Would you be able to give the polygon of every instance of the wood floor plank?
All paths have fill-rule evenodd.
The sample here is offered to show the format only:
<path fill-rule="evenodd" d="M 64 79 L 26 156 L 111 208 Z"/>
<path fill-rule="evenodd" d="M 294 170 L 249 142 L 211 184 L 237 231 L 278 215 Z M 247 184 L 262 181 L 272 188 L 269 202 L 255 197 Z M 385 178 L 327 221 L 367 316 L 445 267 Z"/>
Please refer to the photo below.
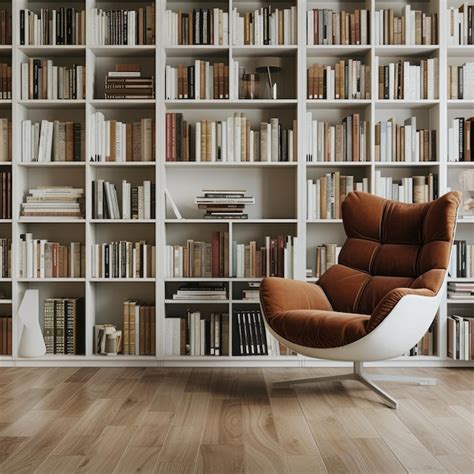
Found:
<path fill-rule="evenodd" d="M 316 473 L 320 474 L 327 473 L 327 470 L 323 461 L 320 455 L 313 455 L 315 456 L 307 455 L 303 455 L 301 456 L 285 456 L 285 468 L 288 473 L 297 474 L 311 474 Z"/>
<path fill-rule="evenodd" d="M 157 462 L 160 450 L 160 447 L 138 447 L 129 445 L 120 458 L 118 463 L 112 472 L 126 474 L 139 472 L 140 473 L 153 473 Z"/>
<path fill-rule="evenodd" d="M 83 460 L 83 456 L 49 456 L 34 472 L 37 474 L 58 474 L 71 473 L 75 471 Z"/>
<path fill-rule="evenodd" d="M 215 444 L 209 445 L 203 443 L 200 447 L 198 462 L 196 468 L 196 472 L 210 474 L 233 473 L 243 473 L 245 469 L 244 462 L 244 450 L 243 446 Z"/>
<path fill-rule="evenodd" d="M 242 445 L 243 441 L 243 418 L 241 402 L 237 399 L 214 399 L 210 398 L 206 416 L 202 443 L 208 445 L 214 444 L 219 445 Z"/>

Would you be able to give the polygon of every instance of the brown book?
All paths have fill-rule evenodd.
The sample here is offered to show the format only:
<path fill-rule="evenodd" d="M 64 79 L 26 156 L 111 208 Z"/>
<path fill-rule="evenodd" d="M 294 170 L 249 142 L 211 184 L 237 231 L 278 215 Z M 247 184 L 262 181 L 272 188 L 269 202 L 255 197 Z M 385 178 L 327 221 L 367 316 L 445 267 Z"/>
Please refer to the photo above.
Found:
<path fill-rule="evenodd" d="M 353 161 L 360 161 L 359 153 L 359 149 L 360 123 L 360 116 L 358 113 L 354 113 L 352 119 L 352 148 L 353 146 L 352 153 Z"/>
<path fill-rule="evenodd" d="M 131 123 L 127 123 L 126 126 L 126 161 L 133 161 L 133 124 Z"/>
<path fill-rule="evenodd" d="M 321 177 L 320 182 L 320 215 L 321 219 L 326 219 L 327 217 L 327 198 L 326 194 L 327 190 L 327 178 L 325 177 Z"/>

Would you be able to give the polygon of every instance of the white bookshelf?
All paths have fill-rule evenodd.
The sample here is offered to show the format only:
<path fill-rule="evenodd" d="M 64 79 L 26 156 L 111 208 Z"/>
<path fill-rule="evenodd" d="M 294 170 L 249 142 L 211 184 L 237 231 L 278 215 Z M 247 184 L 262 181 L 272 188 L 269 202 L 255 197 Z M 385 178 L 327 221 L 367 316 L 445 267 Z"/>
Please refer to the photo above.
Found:
<path fill-rule="evenodd" d="M 236 4 L 242 12 L 268 5 L 298 8 L 298 39 L 296 45 L 274 46 L 231 46 L 185 46 L 164 45 L 164 13 L 167 8 L 186 11 L 200 6 L 194 1 L 156 0 L 156 44 L 144 46 L 97 46 L 88 41 L 82 46 L 19 46 L 19 10 L 23 8 L 39 9 L 56 5 L 74 7 L 87 10 L 94 7 L 109 9 L 143 6 L 152 2 L 121 1 L 113 4 L 105 0 L 56 1 L 18 0 L 0 3 L 13 11 L 13 46 L 0 46 L 0 61 L 11 61 L 13 72 L 13 100 L 0 100 L 0 117 L 11 117 L 13 125 L 13 163 L 0 163 L 1 169 L 11 167 L 13 183 L 13 219 L 0 221 L 0 237 L 12 237 L 12 278 L 0 279 L 0 287 L 5 295 L 0 301 L 0 310 L 13 313 L 13 356 L 0 356 L 0 366 L 278 366 L 287 367 L 340 366 L 335 362 L 314 360 L 299 356 L 263 357 L 168 357 L 164 355 L 164 319 L 166 314 L 176 315 L 187 306 L 219 308 L 231 316 L 233 309 L 257 303 L 239 299 L 244 283 L 260 279 L 240 278 L 167 278 L 163 270 L 164 250 L 167 243 L 181 244 L 188 238 L 205 238 L 213 230 L 227 230 L 231 239 L 242 241 L 267 235 L 288 234 L 297 235 L 300 242 L 295 278 L 315 282 L 316 278 L 306 278 L 306 267 L 313 263 L 315 245 L 327 242 L 342 244 L 345 238 L 341 220 L 306 220 L 306 180 L 334 170 L 369 178 L 370 190 L 374 192 L 375 171 L 381 170 L 383 175 L 396 177 L 432 171 L 439 174 L 440 195 L 452 186 L 459 171 L 469 168 L 471 163 L 447 163 L 447 122 L 454 117 L 472 115 L 474 101 L 447 100 L 447 67 L 473 58 L 474 46 L 447 46 L 446 9 L 459 3 L 452 0 L 416 1 L 416 8 L 439 13 L 439 45 L 417 46 L 337 46 L 306 46 L 306 10 L 314 8 L 346 9 L 367 8 L 371 13 L 370 24 L 373 29 L 375 9 L 394 8 L 398 14 L 407 2 L 398 0 L 322 1 L 291 0 L 274 3 L 257 0 L 216 0 L 205 5 L 220 7 L 229 13 Z M 192 121 L 202 118 L 222 119 L 237 111 L 245 112 L 256 122 L 276 115 L 285 121 L 298 120 L 298 162 L 200 163 L 165 162 L 165 115 L 167 111 L 181 112 Z M 41 118 L 83 121 L 89 133 L 89 118 L 94 111 L 125 121 L 142 117 L 154 117 L 156 128 L 156 156 L 153 162 L 99 163 L 85 162 L 21 163 L 21 120 L 28 118 L 39 122 Z M 234 59 L 248 63 L 258 56 L 280 56 L 294 62 L 294 71 L 284 71 L 294 82 L 294 97 L 276 100 L 239 100 L 234 90 L 228 100 L 164 100 L 165 65 L 193 58 L 220 58 L 229 63 Z M 84 296 L 86 303 L 86 356 L 47 356 L 37 359 L 21 359 L 17 353 L 20 330 L 17 312 L 23 293 L 28 288 L 40 289 L 40 303 L 50 296 Z M 304 132 L 306 113 L 336 123 L 357 110 L 369 123 L 369 162 L 305 163 Z M 26 232 L 48 233 L 59 239 L 73 237 L 86 245 L 86 274 L 85 278 L 27 279 L 18 277 L 18 234 Z M 102 357 L 94 354 L 92 344 L 94 323 L 121 322 L 121 304 L 128 297 L 156 304 L 156 356 L 130 356 Z M 425 126 L 438 129 L 437 163 L 379 163 L 374 161 L 374 129 L 377 122 L 392 116 L 400 120 L 414 115 Z M 85 100 L 20 100 L 20 64 L 29 57 L 39 57 L 84 64 L 87 72 Z M 91 217 L 91 182 L 98 176 L 116 182 L 121 179 L 139 180 L 152 179 L 156 185 L 156 220 L 98 220 Z M 437 57 L 439 61 L 439 98 L 435 100 L 406 101 L 377 99 L 375 60 L 377 56 L 382 63 L 405 58 Z M 306 95 L 306 67 L 315 62 L 334 63 L 338 58 L 362 57 L 372 68 L 371 100 L 307 100 Z M 90 245 L 122 237 L 131 240 L 147 239 L 157 244 L 156 279 L 111 279 L 91 278 Z M 70 184 L 84 187 L 86 194 L 86 214 L 84 219 L 23 219 L 19 217 L 20 205 L 27 189 L 41 184 Z M 216 183 L 221 187 L 245 187 L 256 199 L 256 205 L 251 207 L 249 221 L 203 220 L 192 202 L 200 190 Z M 103 75 L 120 61 L 139 62 L 155 77 L 156 91 L 154 100 L 105 100 L 102 95 Z M 379 363 L 388 366 L 423 366 L 466 365 L 465 361 L 452 361 L 446 357 L 446 317 L 458 308 L 472 312 L 472 302 L 448 301 L 444 298 L 438 317 L 438 352 L 436 356 L 403 357 Z M 189 282 L 223 281 L 228 289 L 228 299 L 221 301 L 177 301 L 172 299 L 170 288 Z M 177 221 L 165 209 L 164 188 L 168 188 L 185 218 Z M 456 236 L 473 242 L 474 220 L 460 220 Z M 90 154 L 87 140 L 86 159 Z"/>

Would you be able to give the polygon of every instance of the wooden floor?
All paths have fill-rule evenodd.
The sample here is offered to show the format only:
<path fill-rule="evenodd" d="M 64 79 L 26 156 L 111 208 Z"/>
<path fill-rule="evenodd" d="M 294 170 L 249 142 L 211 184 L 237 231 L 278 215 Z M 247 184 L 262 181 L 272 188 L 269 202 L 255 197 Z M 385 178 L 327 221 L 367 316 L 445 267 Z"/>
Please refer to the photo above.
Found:
<path fill-rule="evenodd" d="M 46 473 L 97 472 L 204 472 L 221 473 L 244 472 L 264 473 L 365 472 L 377 473 L 419 472 L 474 472 L 474 371 L 458 369 L 385 369 L 383 373 L 438 376 L 437 386 L 402 386 L 392 383 L 380 384 L 401 401 L 398 412 L 383 406 L 376 396 L 355 382 L 325 384 L 319 387 L 306 385 L 293 390 L 271 391 L 271 381 L 338 373 L 337 369 L 236 369 L 52 368 L 30 369 L 0 368 L 0 472 L 42 472 Z"/>

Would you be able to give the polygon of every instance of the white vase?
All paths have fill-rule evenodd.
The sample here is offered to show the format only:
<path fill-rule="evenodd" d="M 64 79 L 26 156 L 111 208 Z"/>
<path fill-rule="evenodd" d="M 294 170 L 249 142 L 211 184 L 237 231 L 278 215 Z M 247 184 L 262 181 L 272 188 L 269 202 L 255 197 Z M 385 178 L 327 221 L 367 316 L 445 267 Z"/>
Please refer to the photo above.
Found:
<path fill-rule="evenodd" d="M 21 357 L 39 357 L 45 355 L 46 351 L 46 348 L 42 332 L 39 321 L 39 290 L 33 289 L 26 290 L 18 311 L 19 319 L 23 326 L 17 354 Z"/>

